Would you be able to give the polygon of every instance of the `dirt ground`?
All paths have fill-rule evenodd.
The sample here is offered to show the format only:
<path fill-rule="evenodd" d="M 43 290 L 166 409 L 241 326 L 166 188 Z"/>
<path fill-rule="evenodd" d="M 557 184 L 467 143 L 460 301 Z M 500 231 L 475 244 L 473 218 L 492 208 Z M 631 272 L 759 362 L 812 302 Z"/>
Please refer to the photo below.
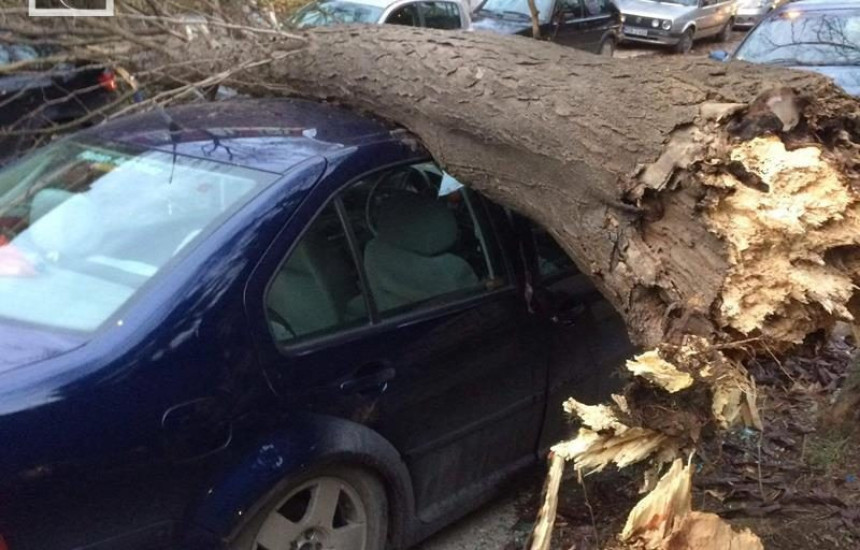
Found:
<path fill-rule="evenodd" d="M 840 339 L 804 355 L 781 361 L 754 362 L 749 369 L 759 388 L 759 402 L 765 427 L 764 433 L 739 428 L 697 455 L 694 506 L 731 520 L 734 525 L 749 527 L 761 537 L 767 550 L 853 550 L 860 547 L 860 428 L 856 424 L 836 429 L 822 417 L 860 352 Z M 637 501 L 641 473 L 635 469 L 622 472 L 608 472 L 586 477 L 584 487 L 572 478 L 563 484 L 552 550 L 595 550 L 612 546 L 613 538 L 621 529 L 631 506 Z M 463 521 L 422 545 L 419 550 L 521 550 L 526 541 L 539 504 L 541 483 L 536 472 L 534 479 L 525 480 L 520 490 Z"/>

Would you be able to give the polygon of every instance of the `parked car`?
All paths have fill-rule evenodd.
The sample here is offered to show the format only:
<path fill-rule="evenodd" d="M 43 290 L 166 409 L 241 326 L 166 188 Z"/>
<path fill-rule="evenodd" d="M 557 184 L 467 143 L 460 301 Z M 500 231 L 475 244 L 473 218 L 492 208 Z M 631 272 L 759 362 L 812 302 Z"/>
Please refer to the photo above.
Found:
<path fill-rule="evenodd" d="M 9 67 L 15 63 L 21 69 L 0 73 L 0 166 L 38 143 L 38 136 L 34 135 L 34 131 L 56 125 L 63 125 L 78 119 L 118 98 L 118 87 L 116 77 L 110 69 L 84 61 L 60 63 L 40 62 L 58 54 L 54 49 L 38 48 L 25 44 L 0 44 L 0 67 Z"/>
<path fill-rule="evenodd" d="M 567 430 L 560 403 L 570 395 L 593 403 L 615 388 L 608 375 L 631 351 L 622 320 L 544 230 L 467 189 L 441 170 L 405 130 L 336 107 L 298 100 L 248 100 L 195 105 L 113 121 L 50 144 L 0 171 L 0 496 L 0 533 L 11 550 L 324 548 L 378 550 L 407 547 L 487 500 L 510 476 L 536 462 Z"/>
<path fill-rule="evenodd" d="M 622 14 L 622 41 L 673 47 L 677 53 L 686 53 L 690 51 L 695 40 L 711 37 L 723 42 L 728 39 L 731 33 L 737 8 L 737 0 L 617 0 Z"/>
<path fill-rule="evenodd" d="M 860 3 L 848 0 L 801 0 L 783 6 L 774 11 L 747 35 L 733 54 L 725 51 L 712 51 L 710 58 L 720 61 L 729 61 L 733 60 L 776 65 L 818 72 L 831 78 L 851 95 L 860 96 Z"/>
<path fill-rule="evenodd" d="M 752 27 L 767 15 L 772 10 L 787 2 L 789 0 L 739 0 L 737 11 L 734 22 L 734 28 L 739 29 L 747 29 Z"/>
<path fill-rule="evenodd" d="M 471 28 L 470 9 L 463 0 L 315 0 L 299 10 L 288 21 L 288 26 L 302 28 L 340 24 L 357 23 L 381 24 L 386 23 L 408 26 L 444 29 L 462 29 L 467 30 Z"/>
<path fill-rule="evenodd" d="M 611 0 L 536 0 L 541 38 L 595 53 L 611 56 L 618 41 L 621 25 L 620 13 Z M 529 36 L 533 35 L 531 14 L 527 0 L 484 0 L 474 14 L 473 26 L 474 30 L 485 30 L 498 33 Z"/>

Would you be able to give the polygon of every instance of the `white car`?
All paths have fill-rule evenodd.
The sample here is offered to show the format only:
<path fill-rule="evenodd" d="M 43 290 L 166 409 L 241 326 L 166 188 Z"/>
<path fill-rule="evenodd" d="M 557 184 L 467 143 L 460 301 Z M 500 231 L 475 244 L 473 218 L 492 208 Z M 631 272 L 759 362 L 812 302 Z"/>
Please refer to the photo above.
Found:
<path fill-rule="evenodd" d="M 470 6 L 467 0 L 316 0 L 302 8 L 288 20 L 288 25 L 299 28 L 355 23 L 383 24 L 383 23 L 442 29 L 471 29 Z"/>

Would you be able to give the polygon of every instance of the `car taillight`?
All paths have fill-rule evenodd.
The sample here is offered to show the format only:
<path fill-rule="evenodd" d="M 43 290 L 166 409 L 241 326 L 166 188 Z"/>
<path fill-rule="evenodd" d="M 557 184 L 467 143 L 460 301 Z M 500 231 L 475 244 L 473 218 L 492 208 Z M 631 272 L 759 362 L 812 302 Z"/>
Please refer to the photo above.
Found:
<path fill-rule="evenodd" d="M 98 77 L 98 81 L 103 89 L 109 92 L 113 92 L 117 91 L 118 87 L 115 72 L 108 70 L 104 70 Z M 0 550 L 3 550 L 1 546 Z"/>
<path fill-rule="evenodd" d="M 9 550 L 9 548 L 5 541 L 5 540 L 1 534 L 0 537 L 0 550 Z"/>

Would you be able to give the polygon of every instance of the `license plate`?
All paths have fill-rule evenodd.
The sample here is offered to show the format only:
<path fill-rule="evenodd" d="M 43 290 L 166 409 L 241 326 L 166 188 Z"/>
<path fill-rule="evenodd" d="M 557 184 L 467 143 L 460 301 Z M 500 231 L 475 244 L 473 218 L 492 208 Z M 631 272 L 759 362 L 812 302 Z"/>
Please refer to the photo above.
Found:
<path fill-rule="evenodd" d="M 628 27 L 623 27 L 623 33 L 626 34 L 636 36 L 647 36 L 649 32 L 645 29 L 643 29 Z"/>

